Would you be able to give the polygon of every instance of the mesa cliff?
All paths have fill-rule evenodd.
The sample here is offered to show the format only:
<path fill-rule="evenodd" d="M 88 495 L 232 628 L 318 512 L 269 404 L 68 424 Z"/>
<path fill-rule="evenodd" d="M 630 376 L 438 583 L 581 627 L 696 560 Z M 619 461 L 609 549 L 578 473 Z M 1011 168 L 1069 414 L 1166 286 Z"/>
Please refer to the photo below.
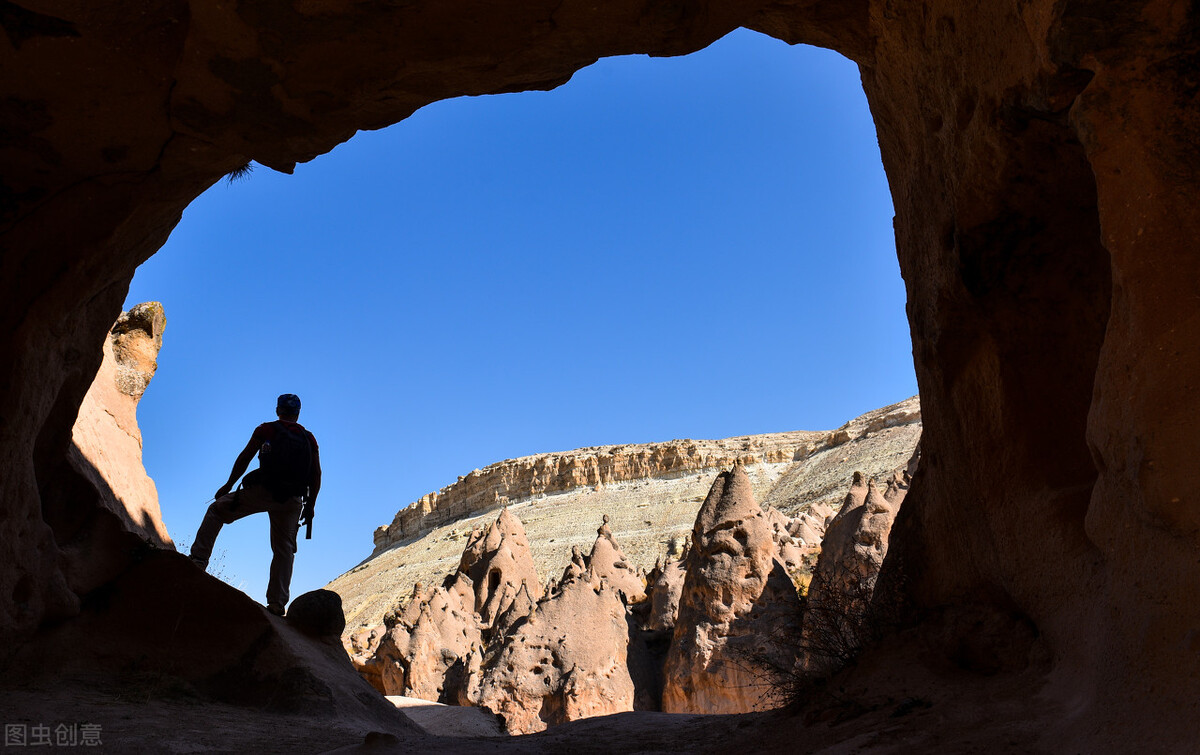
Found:
<path fill-rule="evenodd" d="M 811 549 L 817 547 L 825 523 L 845 495 L 845 486 L 855 470 L 882 480 L 907 465 L 921 435 L 920 402 L 912 398 L 862 415 L 831 431 L 803 431 L 712 440 L 678 440 L 665 443 L 594 447 L 502 461 L 469 474 L 399 511 L 392 523 L 375 531 L 375 549 L 370 558 L 326 586 L 342 595 L 350 633 L 379 623 L 387 609 L 409 597 L 413 584 L 433 585 L 451 568 L 472 528 L 482 525 L 489 514 L 505 506 L 520 517 L 529 536 L 533 561 L 542 582 L 569 561 L 573 549 L 592 547 L 597 512 L 610 516 L 609 526 L 633 567 L 649 571 L 657 559 L 679 555 L 716 472 L 741 464 L 761 505 L 792 517 L 812 517 L 800 535 Z"/>

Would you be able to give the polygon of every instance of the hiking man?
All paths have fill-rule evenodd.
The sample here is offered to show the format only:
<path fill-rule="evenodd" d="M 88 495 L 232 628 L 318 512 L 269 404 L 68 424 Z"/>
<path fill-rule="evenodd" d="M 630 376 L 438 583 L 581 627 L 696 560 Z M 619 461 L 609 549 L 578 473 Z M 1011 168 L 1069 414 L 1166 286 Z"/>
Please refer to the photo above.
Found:
<path fill-rule="evenodd" d="M 266 595 L 268 611 L 281 617 L 287 605 L 299 524 L 311 524 L 321 481 L 321 470 L 316 438 L 298 423 L 301 400 L 292 393 L 278 396 L 276 412 L 279 420 L 258 425 L 249 442 L 236 459 L 228 481 L 219 488 L 201 523 L 190 552 L 191 560 L 206 569 L 217 537 L 223 525 L 255 513 L 268 512 L 270 519 L 270 539 L 272 558 Z M 237 480 L 242 477 L 255 454 L 259 455 L 260 467 L 246 475 L 238 489 L 230 492 Z"/>

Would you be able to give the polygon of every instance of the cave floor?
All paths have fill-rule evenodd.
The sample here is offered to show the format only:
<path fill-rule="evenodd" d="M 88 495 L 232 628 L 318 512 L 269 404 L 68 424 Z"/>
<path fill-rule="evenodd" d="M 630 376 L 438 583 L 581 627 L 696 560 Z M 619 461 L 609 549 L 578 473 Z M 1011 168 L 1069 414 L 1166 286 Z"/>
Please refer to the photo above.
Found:
<path fill-rule="evenodd" d="M 1045 695 L 1045 674 L 1033 671 L 993 675 L 935 672 L 923 667 L 896 663 L 892 662 L 845 676 L 828 694 L 797 709 L 754 714 L 709 716 L 632 712 L 572 722 L 535 735 L 519 737 L 474 737 L 443 729 L 444 736 L 407 731 L 369 733 L 362 722 L 344 721 L 324 715 L 275 714 L 199 699 L 161 679 L 125 681 L 119 686 L 101 679 L 74 678 L 0 690 L 0 705 L 6 727 L 22 725 L 31 737 L 35 726 L 46 726 L 52 739 L 59 725 L 95 724 L 102 749 L 125 753 L 274 752 L 317 753 L 492 753 L 569 752 L 573 755 L 596 753 L 726 753 L 751 749 L 756 753 L 898 753 L 902 752 L 1039 753 L 1057 750 L 1046 737 L 1062 722 L 1057 705 Z M 453 726 L 452 719 L 440 718 L 438 726 Z"/>

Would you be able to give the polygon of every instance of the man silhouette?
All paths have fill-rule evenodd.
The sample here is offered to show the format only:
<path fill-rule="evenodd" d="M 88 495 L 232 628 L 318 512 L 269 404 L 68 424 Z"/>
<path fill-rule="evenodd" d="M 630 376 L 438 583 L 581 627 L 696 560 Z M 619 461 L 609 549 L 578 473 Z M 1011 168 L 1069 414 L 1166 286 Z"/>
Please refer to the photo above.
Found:
<path fill-rule="evenodd" d="M 312 522 L 321 481 L 318 447 L 315 437 L 298 423 L 301 401 L 294 393 L 278 396 L 276 411 L 279 420 L 258 425 L 249 442 L 236 459 L 228 481 L 219 488 L 201 523 L 190 552 L 190 559 L 206 570 L 217 537 L 223 525 L 255 513 L 267 512 L 270 518 L 270 539 L 272 558 L 266 595 L 268 611 L 282 617 L 289 599 L 289 590 L 299 525 Z M 247 475 L 238 489 L 230 492 L 257 453 L 260 461 L 260 467 Z"/>

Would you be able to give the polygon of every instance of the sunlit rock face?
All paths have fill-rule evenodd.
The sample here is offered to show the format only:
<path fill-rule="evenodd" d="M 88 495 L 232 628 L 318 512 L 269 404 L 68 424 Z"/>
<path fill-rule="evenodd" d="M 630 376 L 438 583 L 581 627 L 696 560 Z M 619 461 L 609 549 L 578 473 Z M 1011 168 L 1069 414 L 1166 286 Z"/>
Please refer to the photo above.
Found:
<path fill-rule="evenodd" d="M 634 710 L 634 686 L 628 666 L 629 633 L 625 605 L 618 590 L 605 581 L 580 578 L 564 584 L 561 592 L 538 606 L 524 621 L 516 625 L 483 671 L 477 702 L 503 717 L 507 731 L 514 734 L 530 733 L 572 720 Z"/>
<path fill-rule="evenodd" d="M 475 555 L 463 553 L 463 542 L 477 543 L 504 507 L 519 518 L 536 568 L 542 579 L 566 570 L 579 575 L 587 568 L 587 561 L 621 563 L 640 578 L 661 558 L 678 559 L 715 475 L 740 462 L 769 518 L 785 564 L 793 574 L 811 573 L 825 526 L 844 496 L 847 478 L 856 470 L 881 479 L 904 467 L 918 442 L 922 427 L 919 401 L 914 397 L 861 414 L 830 430 L 803 430 L 706 440 L 690 440 L 591 447 L 504 460 L 460 476 L 456 482 L 399 510 L 390 525 L 375 530 L 376 549 L 370 558 L 328 584 L 342 596 L 350 624 L 346 637 L 378 625 L 392 605 L 407 598 L 414 583 L 435 584 L 465 558 L 474 564 Z M 603 512 L 609 542 L 596 542 L 596 512 Z M 626 578 L 633 600 L 639 590 Z M 619 560 L 608 546 L 619 543 Z M 502 588 L 496 600 L 507 601 Z M 521 580 L 512 580 L 514 593 Z"/>
<path fill-rule="evenodd" d="M 787 668 L 793 663 L 800 616 L 800 601 L 781 561 L 769 518 L 755 501 L 746 473 L 740 466 L 718 476 L 696 519 L 674 630 L 674 636 L 664 672 L 663 711 L 681 713 L 738 713 L 769 708 L 769 670 L 761 668 L 761 661 L 769 658 L 775 668 Z"/>
<path fill-rule="evenodd" d="M 72 431 L 71 465 L 98 489 L 101 505 L 116 514 L 127 528 L 161 546 L 171 546 L 171 541 L 161 515 L 156 487 L 142 466 L 142 438 L 136 417 L 137 405 L 155 373 L 166 321 L 161 303 L 151 302 L 137 305 L 121 315 L 105 340 L 103 362 L 83 401 Z"/>
<path fill-rule="evenodd" d="M 447 587 L 437 587 L 411 602 L 403 615 L 389 625 L 374 654 L 374 665 L 379 675 L 378 685 L 384 694 L 419 698 L 437 702 L 456 703 L 459 690 L 446 679 L 453 666 L 468 663 L 473 653 L 482 645 L 480 624 L 474 609 L 474 596 L 469 589 L 469 582 L 456 582 Z M 363 676 L 374 683 L 373 674 Z"/>
<path fill-rule="evenodd" d="M 1046 735 L 1085 750 L 1099 744 L 1169 750 L 1188 737 L 1200 696 L 1200 655 L 1190 651 L 1200 619 L 1200 507 L 1196 506 L 1194 417 L 1200 414 L 1200 301 L 1192 291 L 1200 273 L 1195 89 L 1196 13 L 1174 0 L 1128 3 L 923 1 L 603 3 L 196 3 L 180 0 L 153 5 L 117 1 L 96 14 L 81 5 L 46 3 L 7 14 L 0 63 L 4 88 L 3 190 L 0 194 L 0 469 L 0 637 L 9 642 L 78 612 L 80 590 L 63 570 L 62 548 L 103 504 L 66 474 L 72 428 L 135 268 L 162 244 L 189 201 L 249 158 L 281 170 L 328 151 L 360 129 L 384 127 L 437 100 L 462 95 L 554 87 L 600 56 L 633 53 L 684 54 L 740 26 L 841 51 L 860 66 L 893 196 L 896 234 L 925 419 L 924 462 L 896 524 L 880 582 L 902 569 L 907 598 L 915 607 L 952 606 L 978 595 L 1033 622 L 1054 655 L 1054 682 L 1076 691 L 1080 712 Z"/>
<path fill-rule="evenodd" d="M 458 572 L 468 575 L 474 588 L 474 610 L 480 613 L 483 623 L 489 625 L 505 611 L 523 585 L 534 600 L 541 597 L 541 589 L 524 528 L 519 519 L 506 509 L 488 528 L 474 531 L 464 550 Z"/>

